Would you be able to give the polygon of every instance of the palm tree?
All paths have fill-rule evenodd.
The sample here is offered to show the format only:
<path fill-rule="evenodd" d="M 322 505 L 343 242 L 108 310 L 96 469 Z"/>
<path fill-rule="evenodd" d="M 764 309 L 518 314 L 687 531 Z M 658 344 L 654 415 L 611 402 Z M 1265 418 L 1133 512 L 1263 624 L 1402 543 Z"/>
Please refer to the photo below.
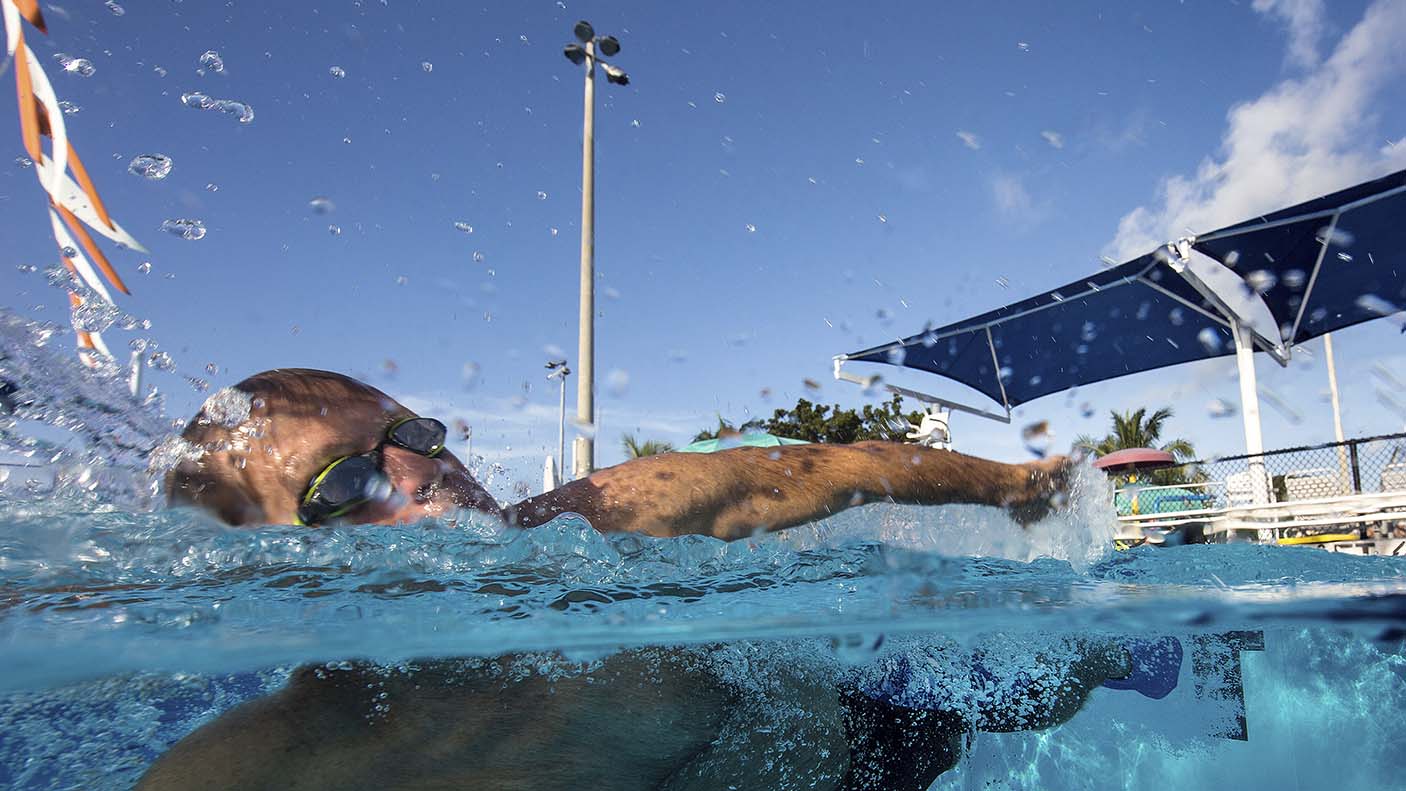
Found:
<path fill-rule="evenodd" d="M 1171 454 L 1180 462 L 1187 462 L 1195 459 L 1195 449 L 1189 441 L 1179 438 L 1162 441 L 1162 433 L 1165 423 L 1175 414 L 1170 407 L 1159 408 L 1149 415 L 1144 407 L 1124 413 L 1111 410 L 1112 431 L 1101 439 L 1083 435 L 1075 440 L 1075 446 L 1089 450 L 1097 456 L 1103 456 L 1119 450 L 1131 448 L 1156 448 Z M 1149 472 L 1145 477 L 1151 482 L 1165 484 L 1183 483 L 1196 476 L 1183 466 Z"/>
<path fill-rule="evenodd" d="M 622 436 L 622 445 L 628 458 L 639 458 L 673 451 L 674 447 L 668 442 L 653 440 L 640 441 L 633 435 L 627 434 Z"/>

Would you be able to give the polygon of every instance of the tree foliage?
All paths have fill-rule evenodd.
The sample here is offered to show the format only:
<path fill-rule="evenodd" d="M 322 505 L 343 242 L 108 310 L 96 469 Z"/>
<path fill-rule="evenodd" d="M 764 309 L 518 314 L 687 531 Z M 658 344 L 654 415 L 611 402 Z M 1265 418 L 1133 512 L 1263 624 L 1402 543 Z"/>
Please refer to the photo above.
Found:
<path fill-rule="evenodd" d="M 1148 414 L 1145 407 L 1126 412 L 1110 411 L 1111 431 L 1100 439 L 1085 434 L 1075 440 L 1075 447 L 1084 448 L 1101 457 L 1119 450 L 1134 448 L 1155 448 L 1169 453 L 1182 463 L 1195 459 L 1195 449 L 1189 441 L 1179 438 L 1163 441 L 1162 436 L 1165 423 L 1175 415 L 1170 407 L 1163 407 Z M 1141 476 L 1144 482 L 1156 484 L 1182 484 L 1201 477 L 1186 467 L 1173 467 L 1145 473 Z"/>
<path fill-rule="evenodd" d="M 628 458 L 640 458 L 672 451 L 676 449 L 668 442 L 656 440 L 640 440 L 632 434 L 624 434 L 622 438 L 622 446 Z"/>
<path fill-rule="evenodd" d="M 860 410 L 842 408 L 838 405 L 815 404 L 804 398 L 799 399 L 793 408 L 775 410 L 769 419 L 755 419 L 735 427 L 720 417 L 717 429 L 701 431 L 693 441 L 711 439 L 737 431 L 760 429 L 780 437 L 823 443 L 850 443 L 865 440 L 903 441 L 907 432 L 922 419 L 922 411 L 903 412 L 902 397 L 896 394 L 890 400 L 877 406 L 867 404 Z"/>

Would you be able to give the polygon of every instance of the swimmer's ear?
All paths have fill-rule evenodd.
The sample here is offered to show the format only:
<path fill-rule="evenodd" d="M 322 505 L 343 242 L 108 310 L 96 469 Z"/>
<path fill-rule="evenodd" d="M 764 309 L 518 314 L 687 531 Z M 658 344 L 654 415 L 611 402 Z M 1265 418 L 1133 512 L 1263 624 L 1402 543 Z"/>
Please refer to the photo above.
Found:
<path fill-rule="evenodd" d="M 250 499 L 239 485 L 229 481 L 223 481 L 216 475 L 189 462 L 184 462 L 166 474 L 166 487 L 168 504 L 172 506 L 194 505 L 214 514 L 222 521 L 235 527 L 261 521 L 262 509 Z"/>

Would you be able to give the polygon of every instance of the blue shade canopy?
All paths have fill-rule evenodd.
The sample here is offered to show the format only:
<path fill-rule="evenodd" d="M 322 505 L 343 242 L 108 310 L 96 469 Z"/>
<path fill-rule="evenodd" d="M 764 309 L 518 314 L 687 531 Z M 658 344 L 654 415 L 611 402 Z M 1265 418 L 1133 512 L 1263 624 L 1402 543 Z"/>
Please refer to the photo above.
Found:
<path fill-rule="evenodd" d="M 1133 373 L 1233 354 L 1232 318 L 1251 331 L 1255 345 L 1286 362 L 1289 346 L 1327 332 L 1401 310 L 1406 303 L 1406 171 L 1401 172 L 1158 250 L 1048 292 L 944 327 L 925 330 L 897 341 L 840 356 L 837 360 L 885 363 L 931 372 L 966 384 L 1009 409 L 1048 394 Z"/>
<path fill-rule="evenodd" d="M 1207 234 L 1196 239 L 1192 248 L 1232 267 L 1257 288 L 1276 320 L 1281 348 L 1296 345 L 1325 333 L 1400 311 L 1406 304 L 1406 170 Z"/>

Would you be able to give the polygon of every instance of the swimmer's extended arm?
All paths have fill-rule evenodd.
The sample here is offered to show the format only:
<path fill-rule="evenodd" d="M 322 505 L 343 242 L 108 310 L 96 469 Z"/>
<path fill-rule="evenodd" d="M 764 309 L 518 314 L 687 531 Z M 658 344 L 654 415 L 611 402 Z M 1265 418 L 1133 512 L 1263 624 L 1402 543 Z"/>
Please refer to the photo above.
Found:
<path fill-rule="evenodd" d="M 710 454 L 670 453 L 629 461 L 509 507 L 509 521 L 528 527 L 543 524 L 561 512 L 581 513 L 601 532 L 637 532 L 659 536 L 702 534 L 730 540 L 811 522 L 856 505 L 880 501 L 925 505 L 964 503 L 1006 507 L 1018 521 L 1026 524 L 1045 515 L 1051 495 L 1067 485 L 1068 463 L 1061 457 L 1036 463 L 1011 465 L 952 452 L 887 442 L 870 441 L 846 445 L 811 444 L 766 448 L 737 448 Z"/>

